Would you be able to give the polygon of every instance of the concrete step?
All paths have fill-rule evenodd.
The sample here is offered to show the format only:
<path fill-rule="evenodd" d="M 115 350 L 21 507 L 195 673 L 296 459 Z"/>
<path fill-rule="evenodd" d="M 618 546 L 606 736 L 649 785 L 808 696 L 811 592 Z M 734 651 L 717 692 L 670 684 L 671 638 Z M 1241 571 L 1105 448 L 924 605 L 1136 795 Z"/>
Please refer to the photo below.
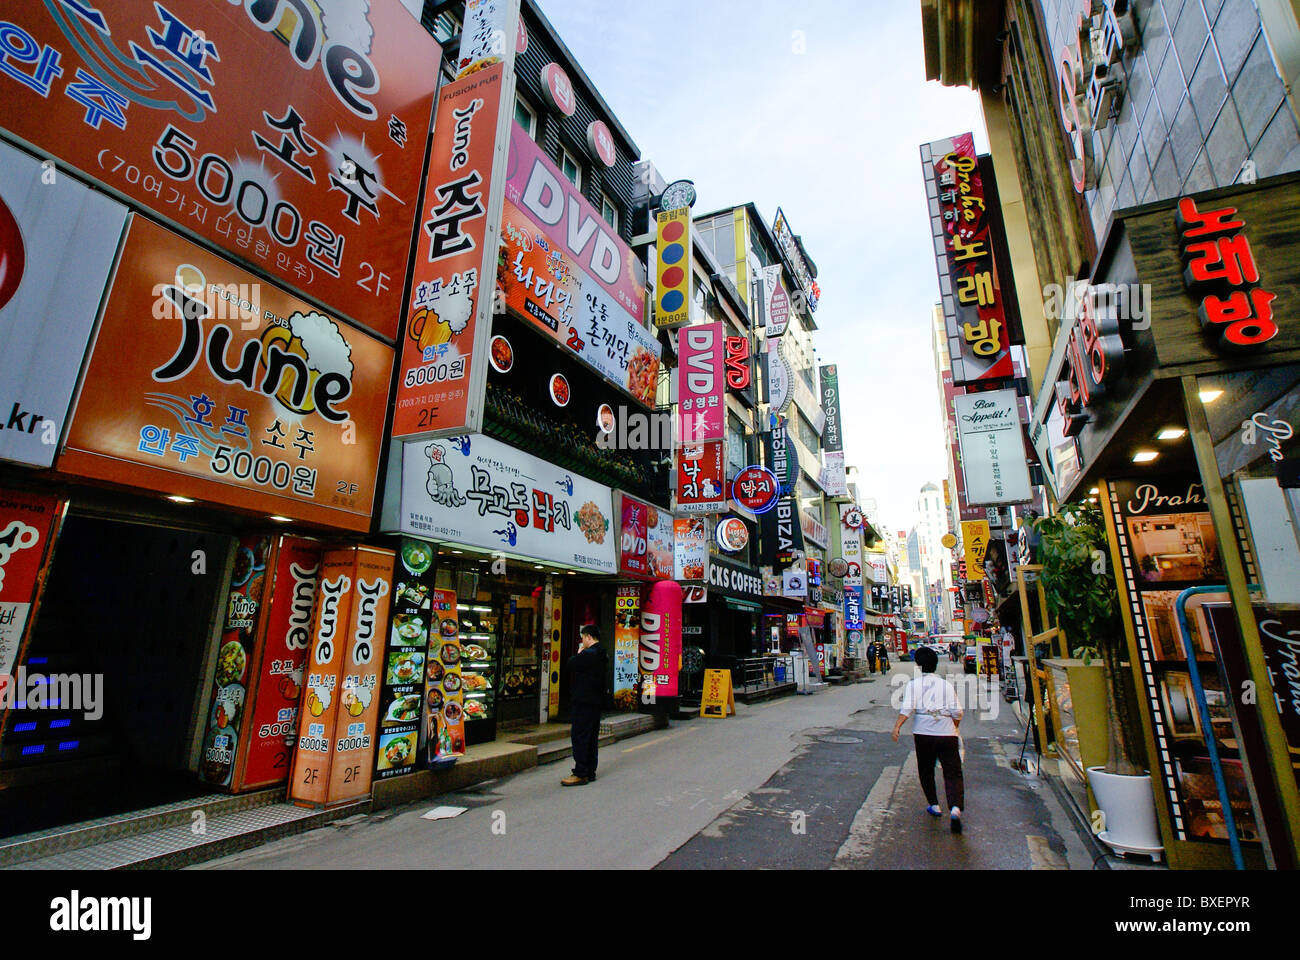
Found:
<path fill-rule="evenodd" d="M 0 868 L 102 845 L 120 839 L 150 835 L 172 827 L 184 826 L 188 830 L 199 820 L 207 822 L 226 816 L 253 810 L 283 801 L 286 788 L 281 787 L 239 795 L 210 794 L 121 814 L 48 829 L 0 840 Z"/>
<path fill-rule="evenodd" d="M 555 741 L 544 744 L 537 748 L 537 765 L 543 765 L 558 762 L 572 757 L 572 746 L 570 740 Z M 601 734 L 598 739 L 598 744 L 603 747 L 615 743 L 618 738 L 611 734 Z"/>
<path fill-rule="evenodd" d="M 244 809 L 115 838 L 73 849 L 25 860 L 9 868 L 20 870 L 73 870 L 176 869 L 238 852 L 278 839 L 322 826 L 330 822 L 366 813 L 372 802 L 367 798 L 326 810 L 305 809 L 286 803 L 276 803 Z"/>
<path fill-rule="evenodd" d="M 559 740 L 567 739 L 570 734 L 569 724 L 547 724 L 543 726 L 520 728 L 519 732 L 510 731 L 500 738 L 513 743 L 533 745 L 540 745 Z"/>

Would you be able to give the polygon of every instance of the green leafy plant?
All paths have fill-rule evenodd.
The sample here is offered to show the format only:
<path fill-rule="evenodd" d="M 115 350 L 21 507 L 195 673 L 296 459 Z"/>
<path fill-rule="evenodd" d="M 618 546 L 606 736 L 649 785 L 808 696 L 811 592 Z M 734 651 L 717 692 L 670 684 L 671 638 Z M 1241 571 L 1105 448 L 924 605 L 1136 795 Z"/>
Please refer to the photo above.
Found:
<path fill-rule="evenodd" d="M 1106 676 L 1108 730 L 1110 747 L 1105 772 L 1140 776 L 1144 771 L 1131 760 L 1141 750 L 1131 738 L 1136 736 L 1131 696 L 1124 686 L 1128 678 L 1121 664 L 1125 647 L 1117 588 L 1109 561 L 1110 556 L 1102 512 L 1095 505 L 1085 502 L 1062 505 L 1055 516 L 1042 517 L 1034 522 L 1041 539 L 1042 584 L 1048 607 L 1068 639 L 1072 655 L 1087 663 L 1100 658 Z"/>

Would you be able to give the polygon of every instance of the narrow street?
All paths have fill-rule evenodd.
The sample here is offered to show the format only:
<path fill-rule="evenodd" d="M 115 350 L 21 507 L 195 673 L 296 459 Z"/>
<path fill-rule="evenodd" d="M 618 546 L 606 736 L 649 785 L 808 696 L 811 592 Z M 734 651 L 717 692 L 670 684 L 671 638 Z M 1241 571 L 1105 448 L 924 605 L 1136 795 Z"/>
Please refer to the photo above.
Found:
<path fill-rule="evenodd" d="M 566 790 L 558 784 L 569 764 L 558 763 L 339 826 L 330 826 L 202 865 L 196 869 L 608 868 L 981 869 L 1089 869 L 1091 860 L 1045 783 L 1019 774 L 1009 763 L 1019 754 L 1024 729 L 1001 700 L 997 718 L 983 718 L 968 711 L 965 722 L 967 805 L 964 835 L 952 836 L 945 821 L 926 817 L 907 728 L 897 745 L 890 738 L 894 716 L 885 679 L 747 706 L 739 703 L 737 716 L 723 721 L 695 719 L 602 749 L 597 783 Z M 425 821 L 421 815 L 441 804 L 468 808 L 455 819 Z"/>

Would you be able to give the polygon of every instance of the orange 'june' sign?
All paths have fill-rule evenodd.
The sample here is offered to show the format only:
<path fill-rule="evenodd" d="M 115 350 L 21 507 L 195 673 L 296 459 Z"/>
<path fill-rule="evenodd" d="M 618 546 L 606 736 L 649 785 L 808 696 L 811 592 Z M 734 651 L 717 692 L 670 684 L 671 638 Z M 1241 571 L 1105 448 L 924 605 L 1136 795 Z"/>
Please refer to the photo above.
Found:
<path fill-rule="evenodd" d="M 392 437 L 451 435 L 478 431 L 482 418 L 502 201 L 507 142 L 499 135 L 506 98 L 505 84 L 513 85 L 513 71 L 498 63 L 446 85 L 439 96 L 438 117 L 428 169 L 424 211 L 418 229 L 410 299 L 401 350 L 401 371 L 393 420 Z"/>
<path fill-rule="evenodd" d="M 122 195 L 390 339 L 397 336 L 403 286 L 441 48 L 396 0 L 337 3 L 188 0 L 79 0 L 72 2 L 5 0 L 0 89 L 0 125 L 49 155 L 74 166 Z"/>
<path fill-rule="evenodd" d="M 369 526 L 393 353 L 385 344 L 331 317 L 138 215 L 131 223 L 58 471 L 361 531 Z"/>

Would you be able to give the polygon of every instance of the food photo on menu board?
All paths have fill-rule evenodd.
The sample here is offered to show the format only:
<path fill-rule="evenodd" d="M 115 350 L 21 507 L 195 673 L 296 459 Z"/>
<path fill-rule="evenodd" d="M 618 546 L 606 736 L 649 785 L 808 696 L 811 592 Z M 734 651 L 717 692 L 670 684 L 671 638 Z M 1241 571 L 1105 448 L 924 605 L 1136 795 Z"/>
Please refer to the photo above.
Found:
<path fill-rule="evenodd" d="M 200 768 L 201 778 L 214 786 L 229 787 L 232 781 L 248 697 L 249 673 L 248 666 L 253 657 L 266 579 L 266 558 L 271 545 L 270 537 L 247 537 L 238 541 L 227 598 L 222 637 L 218 652 Z"/>

